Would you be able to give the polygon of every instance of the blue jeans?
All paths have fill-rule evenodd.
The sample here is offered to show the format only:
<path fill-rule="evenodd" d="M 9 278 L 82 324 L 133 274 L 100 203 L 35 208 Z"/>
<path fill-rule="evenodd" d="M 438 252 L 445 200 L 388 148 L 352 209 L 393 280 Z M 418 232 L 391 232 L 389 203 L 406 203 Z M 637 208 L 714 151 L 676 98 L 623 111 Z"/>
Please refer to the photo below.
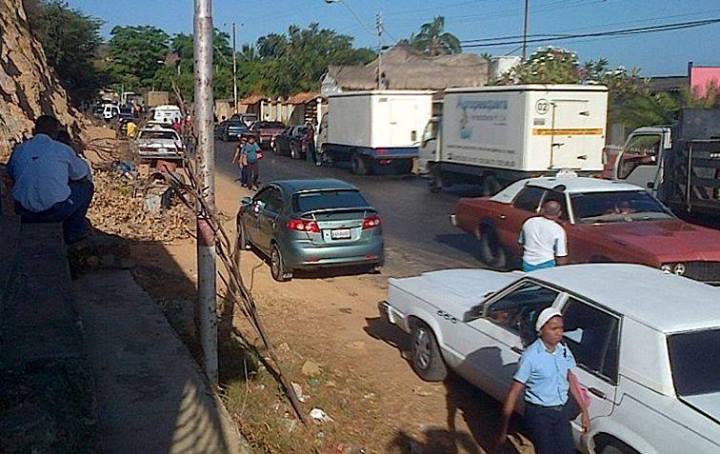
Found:
<path fill-rule="evenodd" d="M 524 272 L 529 272 L 542 269 L 551 268 L 556 266 L 556 262 L 553 258 L 553 260 L 548 261 L 538 264 L 533 265 L 528 263 L 523 260 L 522 267 Z"/>
<path fill-rule="evenodd" d="M 66 244 L 72 244 L 87 235 L 88 223 L 86 219 L 86 215 L 94 193 L 94 185 L 89 180 L 81 180 L 79 181 L 71 181 L 69 185 L 71 192 L 70 197 L 66 200 L 53 205 L 50 209 L 38 213 L 27 210 L 16 201 L 16 213 L 20 215 L 22 222 L 27 223 L 43 223 L 62 222 L 63 226 L 63 236 Z"/>

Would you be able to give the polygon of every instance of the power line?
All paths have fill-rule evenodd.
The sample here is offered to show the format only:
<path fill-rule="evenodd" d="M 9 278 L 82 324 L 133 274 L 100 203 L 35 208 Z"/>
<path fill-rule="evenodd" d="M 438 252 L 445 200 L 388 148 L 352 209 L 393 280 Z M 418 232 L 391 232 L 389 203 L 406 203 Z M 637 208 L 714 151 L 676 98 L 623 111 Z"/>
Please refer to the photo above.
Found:
<path fill-rule="evenodd" d="M 569 40 L 573 39 L 612 36 L 626 36 L 640 34 L 679 30 L 693 28 L 720 23 L 720 19 L 716 18 L 696 21 L 672 23 L 654 26 L 649 26 L 590 33 L 574 34 L 570 34 L 552 37 L 527 39 L 528 43 Z M 500 46 L 509 45 L 522 44 L 522 40 L 501 41 L 506 38 L 498 37 L 500 38 L 488 38 L 460 41 L 464 48 L 496 47 Z M 488 40 L 497 42 L 487 43 Z"/>

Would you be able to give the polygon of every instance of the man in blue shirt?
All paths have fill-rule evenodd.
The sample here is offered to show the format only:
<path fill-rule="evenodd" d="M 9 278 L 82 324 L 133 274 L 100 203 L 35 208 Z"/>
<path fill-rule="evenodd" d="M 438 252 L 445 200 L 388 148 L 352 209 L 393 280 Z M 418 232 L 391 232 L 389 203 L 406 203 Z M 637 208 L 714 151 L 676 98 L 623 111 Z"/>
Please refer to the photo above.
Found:
<path fill-rule="evenodd" d="M 258 163 L 260 148 L 257 144 L 254 136 L 250 136 L 248 139 L 248 143 L 243 146 L 242 151 L 246 158 L 247 165 L 246 166 L 246 173 L 247 187 L 250 189 L 257 189 L 258 185 L 259 173 Z"/>
<path fill-rule="evenodd" d="M 581 410 L 583 431 L 587 432 L 590 428 L 589 414 L 582 398 L 579 383 L 572 371 L 576 366 L 573 354 L 562 342 L 564 330 L 562 315 L 556 308 L 550 307 L 543 310 L 538 317 L 535 328 L 539 335 L 537 340 L 527 347 L 522 356 L 509 393 L 504 404 L 500 434 L 498 444 L 504 443 L 506 437 L 509 421 L 520 395 L 524 393 L 525 409 L 525 420 L 529 435 L 535 446 L 536 454 L 575 454 L 575 449 L 569 421 L 577 416 L 572 404 L 577 403 Z M 567 398 L 569 392 L 573 395 L 574 403 Z"/>
<path fill-rule="evenodd" d="M 8 164 L 8 172 L 13 181 L 12 195 L 15 202 L 16 212 L 20 215 L 23 222 L 62 222 L 65 242 L 70 245 L 88 235 L 88 223 L 85 217 L 93 196 L 94 188 L 90 178 L 90 170 L 87 162 L 80 158 L 71 147 L 55 140 L 60 128 L 58 120 L 51 116 L 43 115 L 36 120 L 33 138 L 26 141 L 15 148 Z"/>

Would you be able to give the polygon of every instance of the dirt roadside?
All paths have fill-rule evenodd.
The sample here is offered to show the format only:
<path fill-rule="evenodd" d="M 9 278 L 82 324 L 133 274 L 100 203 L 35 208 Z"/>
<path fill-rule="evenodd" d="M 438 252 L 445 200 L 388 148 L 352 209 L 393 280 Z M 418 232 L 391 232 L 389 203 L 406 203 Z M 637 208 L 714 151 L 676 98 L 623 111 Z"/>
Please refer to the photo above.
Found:
<path fill-rule="evenodd" d="M 268 267 L 254 251 L 242 253 L 242 269 L 257 301 L 260 314 L 289 375 L 302 390 L 306 414 L 316 407 L 321 409 L 333 420 L 302 429 L 292 421 L 291 413 L 271 381 L 260 379 L 226 383 L 228 406 L 245 435 L 263 452 L 339 452 L 479 453 L 488 451 L 497 424 L 499 405 L 461 379 L 452 377 L 442 383 L 425 383 L 417 377 L 404 357 L 409 341 L 406 335 L 379 317 L 377 303 L 386 297 L 388 275 L 314 276 L 298 277 L 287 283 L 276 283 L 270 276 Z M 137 279 L 157 298 L 185 300 L 183 312 L 191 312 L 192 297 L 187 295 L 197 280 L 194 240 L 177 240 L 166 244 L 134 244 L 133 254 L 138 263 Z M 234 217 L 241 197 L 252 195 L 229 178 L 219 174 L 216 179 L 216 208 L 230 219 L 226 224 L 228 231 L 235 232 Z M 243 333 L 250 333 L 241 315 L 235 314 L 235 324 Z M 514 442 L 517 451 L 527 452 L 527 441 Z"/>

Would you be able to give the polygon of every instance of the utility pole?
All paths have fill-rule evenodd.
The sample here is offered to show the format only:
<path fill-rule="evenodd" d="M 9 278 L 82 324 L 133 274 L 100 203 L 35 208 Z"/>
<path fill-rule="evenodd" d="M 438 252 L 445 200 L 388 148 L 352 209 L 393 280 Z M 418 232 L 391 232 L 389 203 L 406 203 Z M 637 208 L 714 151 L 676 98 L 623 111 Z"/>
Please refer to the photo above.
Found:
<path fill-rule="evenodd" d="M 234 21 L 232 24 L 232 30 L 233 52 L 233 85 L 234 113 L 238 114 L 238 97 L 237 74 L 237 63 L 236 40 L 236 24 Z"/>
<path fill-rule="evenodd" d="M 382 36 L 384 29 L 383 17 L 381 12 L 378 12 L 376 16 L 376 25 L 378 40 L 378 72 L 377 77 L 378 85 L 378 89 L 384 89 L 383 85 L 382 76 L 383 73 L 382 68 Z"/>
<path fill-rule="evenodd" d="M 215 237 L 210 217 L 215 210 L 214 153 L 213 120 L 214 101 L 213 90 L 213 33 L 212 0 L 195 0 L 194 23 L 195 92 L 194 105 L 195 128 L 197 139 L 197 165 L 200 195 L 208 212 L 198 202 L 197 213 L 198 310 L 200 321 L 200 339 L 203 352 L 205 372 L 210 382 L 215 386 L 218 382 L 217 330 Z"/>
<path fill-rule="evenodd" d="M 522 57 L 521 62 L 526 62 L 527 44 L 528 35 L 529 15 L 529 0 L 524 0 L 524 17 L 523 36 L 522 53 Z"/>

